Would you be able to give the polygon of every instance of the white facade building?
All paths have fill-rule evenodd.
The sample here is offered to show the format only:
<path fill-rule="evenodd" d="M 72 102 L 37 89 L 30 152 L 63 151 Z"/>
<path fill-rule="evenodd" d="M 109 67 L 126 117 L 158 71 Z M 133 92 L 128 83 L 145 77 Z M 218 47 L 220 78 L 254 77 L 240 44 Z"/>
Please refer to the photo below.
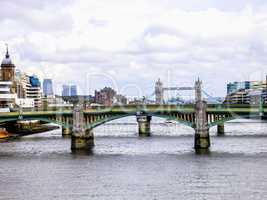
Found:
<path fill-rule="evenodd" d="M 42 102 L 41 101 L 41 88 L 39 87 L 29 87 L 31 88 L 27 88 L 26 98 L 28 99 L 32 99 L 34 102 L 34 107 L 40 107 Z"/>
<path fill-rule="evenodd" d="M 16 94 L 14 94 L 11 92 L 12 84 L 14 84 L 10 81 L 0 81 L 0 112 L 9 112 L 11 107 L 12 108 L 14 107 L 15 97 L 16 99 Z"/>
<path fill-rule="evenodd" d="M 29 99 L 33 100 L 34 104 L 34 107 L 41 107 L 41 102 L 42 104 L 41 97 L 41 89 L 40 85 L 36 84 L 37 83 L 32 83 L 32 79 L 38 80 L 38 78 L 36 77 L 30 76 L 25 73 L 22 73 L 19 71 L 16 72 L 17 91 L 17 95 L 19 99 Z M 24 104 L 25 103 L 27 104 L 30 102 L 25 100 Z"/>
<path fill-rule="evenodd" d="M 15 100 L 16 105 L 17 105 L 22 108 L 34 108 L 35 104 L 34 103 L 34 99 L 24 98 L 16 98 L 16 102 Z"/>

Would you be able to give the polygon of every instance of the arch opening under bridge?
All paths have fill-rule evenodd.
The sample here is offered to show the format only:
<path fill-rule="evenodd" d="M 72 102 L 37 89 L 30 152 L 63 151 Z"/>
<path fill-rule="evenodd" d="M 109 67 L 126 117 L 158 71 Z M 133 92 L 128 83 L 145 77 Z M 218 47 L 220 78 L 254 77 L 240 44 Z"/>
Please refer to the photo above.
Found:
<path fill-rule="evenodd" d="M 258 114 L 254 114 L 252 115 L 233 115 L 222 118 L 218 120 L 213 121 L 215 122 L 210 122 L 209 124 L 209 128 L 219 125 L 221 125 L 227 122 L 228 122 L 238 119 L 261 119 L 261 118 Z M 247 122 L 242 122 L 245 123 Z"/>
<path fill-rule="evenodd" d="M 120 119 L 127 118 L 125 117 L 138 116 L 135 114 L 122 114 L 124 115 L 120 115 L 111 117 L 104 118 L 96 121 L 92 123 L 90 123 L 86 125 L 86 129 L 88 129 L 92 130 L 97 127 L 109 122 Z M 163 119 L 176 121 L 177 122 L 189 127 L 193 128 L 194 127 L 194 123 L 186 120 L 179 119 L 170 115 L 159 114 L 153 113 L 147 113 L 143 115 L 145 116 L 158 117 Z"/>
<path fill-rule="evenodd" d="M 69 120 L 67 124 L 65 120 L 61 120 L 63 119 L 61 115 L 57 115 L 60 117 L 53 116 L 45 117 L 33 116 L 29 117 L 23 116 L 23 118 L 14 117 L 6 118 L 0 120 L 0 123 L 14 122 L 18 121 L 37 120 L 42 122 L 51 123 L 61 126 L 62 128 L 69 129 L 73 128 L 72 119 L 72 117 L 68 116 Z M 92 130 L 97 127 L 109 122 L 127 117 L 134 116 L 136 117 L 138 115 L 135 113 L 127 113 L 129 114 L 111 115 L 107 116 L 106 114 L 102 114 L 102 117 L 91 122 L 87 123 L 85 121 L 85 127 L 83 127 L 87 130 Z M 188 127 L 194 128 L 193 118 L 191 121 L 184 119 L 178 118 L 170 114 L 149 113 L 145 113 L 141 115 L 154 117 L 158 117 L 163 119 L 175 121 Z M 183 112 L 178 114 L 183 115 Z"/>
<path fill-rule="evenodd" d="M 53 123 L 54 124 L 61 126 L 65 128 L 72 128 L 72 124 L 68 124 L 63 122 L 59 120 L 46 118 L 40 117 L 29 117 L 21 119 L 17 118 L 8 118 L 0 120 L 0 123 L 14 122 L 21 121 L 30 121 L 37 120 L 41 122 Z"/>

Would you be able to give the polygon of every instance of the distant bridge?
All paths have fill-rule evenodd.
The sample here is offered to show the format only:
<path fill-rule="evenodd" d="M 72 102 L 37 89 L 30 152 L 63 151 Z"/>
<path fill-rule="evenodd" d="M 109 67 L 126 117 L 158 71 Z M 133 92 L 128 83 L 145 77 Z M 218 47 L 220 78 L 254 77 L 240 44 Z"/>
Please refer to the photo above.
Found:
<path fill-rule="evenodd" d="M 149 102 L 147 101 L 153 102 L 152 97 L 155 97 L 155 102 L 158 104 L 162 104 L 163 102 L 167 102 L 167 104 L 171 102 L 175 102 L 178 104 L 184 104 L 184 102 L 182 98 L 180 98 L 180 94 L 176 99 L 174 98 L 164 101 L 164 93 L 167 91 L 180 91 L 178 92 L 185 91 L 194 91 L 195 89 L 195 87 L 186 86 L 180 87 L 163 87 L 162 83 L 158 80 L 155 85 L 155 90 L 152 94 L 145 96 L 144 97 L 145 102 Z M 209 94 L 204 90 L 202 88 L 201 92 L 207 97 L 209 101 L 212 100 L 212 102 L 216 103 L 217 104 L 221 104 L 223 100 L 219 98 L 214 97 Z M 190 102 L 195 102 L 193 101 L 195 100 L 191 101 Z M 186 101 L 189 102 L 187 99 Z"/>

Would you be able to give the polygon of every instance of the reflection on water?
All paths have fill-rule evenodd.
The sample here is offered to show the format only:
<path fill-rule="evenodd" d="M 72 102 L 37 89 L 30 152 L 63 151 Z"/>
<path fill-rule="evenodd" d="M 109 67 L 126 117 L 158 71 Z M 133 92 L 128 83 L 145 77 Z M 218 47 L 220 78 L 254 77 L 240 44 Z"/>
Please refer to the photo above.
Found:
<path fill-rule="evenodd" d="M 211 129 L 211 148 L 209 154 L 201 155 L 196 155 L 193 148 L 193 129 L 177 124 L 165 124 L 158 119 L 153 120 L 152 129 L 152 137 L 144 138 L 137 138 L 137 125 L 134 118 L 129 118 L 104 126 L 100 126 L 94 130 L 96 145 L 91 155 L 72 154 L 70 150 L 70 138 L 61 138 L 61 130 L 56 130 L 45 133 L 25 137 L 15 141 L 0 143 L 0 199 L 105 199 L 243 199 L 267 199 L 267 124 L 256 121 L 249 121 L 249 123 L 228 123 L 225 127 L 226 135 L 222 137 L 216 137 L 216 127 Z M 122 127 L 121 123 L 126 123 Z"/>

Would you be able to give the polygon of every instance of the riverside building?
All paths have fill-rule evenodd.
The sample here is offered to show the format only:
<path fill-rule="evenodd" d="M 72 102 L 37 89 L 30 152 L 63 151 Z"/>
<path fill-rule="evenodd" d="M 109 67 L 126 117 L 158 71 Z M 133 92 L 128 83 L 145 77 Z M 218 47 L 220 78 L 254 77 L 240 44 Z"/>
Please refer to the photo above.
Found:
<path fill-rule="evenodd" d="M 0 83 L 0 112 L 6 112 L 10 111 L 10 108 L 13 108 L 15 104 L 15 100 L 16 96 L 15 91 L 15 66 L 12 62 L 9 54 L 8 47 L 7 48 L 5 58 L 3 59 L 1 64 Z"/>
<path fill-rule="evenodd" d="M 235 82 L 227 84 L 227 95 L 225 99 L 225 103 L 230 104 L 243 104 L 258 105 L 261 101 L 266 104 L 267 104 L 267 76 L 265 81 L 255 81 Z"/>

